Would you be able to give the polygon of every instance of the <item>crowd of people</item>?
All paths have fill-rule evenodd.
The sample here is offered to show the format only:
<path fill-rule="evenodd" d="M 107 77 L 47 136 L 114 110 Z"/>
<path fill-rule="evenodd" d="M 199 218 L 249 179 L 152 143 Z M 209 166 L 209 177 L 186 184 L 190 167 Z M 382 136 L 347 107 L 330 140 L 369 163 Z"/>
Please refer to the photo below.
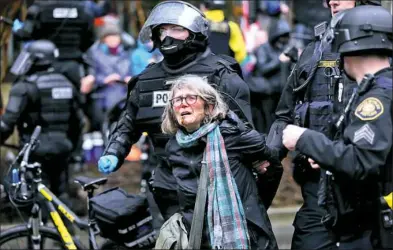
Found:
<path fill-rule="evenodd" d="M 336 0 L 314 1 L 312 6 L 295 0 L 292 6 L 287 1 L 261 1 L 254 21 L 249 30 L 242 30 L 238 24 L 227 19 L 224 11 L 226 2 L 221 0 L 205 0 L 198 7 L 184 1 L 163 1 L 152 9 L 134 44 L 125 39 L 118 20 L 108 17 L 104 24 L 93 33 L 93 19 L 109 13 L 108 1 L 99 4 L 89 1 L 37 1 L 29 8 L 25 23 L 16 22 L 14 33 L 17 38 L 26 42 L 10 71 L 18 77 L 12 88 L 0 125 L 1 142 L 5 141 L 17 126 L 21 145 L 28 140 L 36 125 L 42 125 L 41 143 L 31 157 L 40 163 L 55 194 L 64 192 L 61 179 L 67 172 L 67 159 L 81 155 L 83 139 L 82 134 L 88 117 L 89 131 L 101 131 L 106 112 L 125 99 L 121 114 L 108 132 L 107 144 L 98 162 L 98 171 L 109 174 L 119 169 L 143 131 L 147 131 L 154 145 L 154 153 L 149 160 L 153 171 L 145 177 L 164 221 L 156 242 L 156 249 L 212 248 L 217 249 L 278 249 L 277 243 L 267 211 L 275 195 L 282 176 L 281 162 L 288 154 L 292 160 L 293 177 L 300 186 L 304 202 L 295 217 L 292 249 L 368 249 L 393 247 L 392 86 L 392 56 L 393 46 L 392 15 L 375 0 Z M 291 6 L 295 15 L 293 29 L 287 19 Z"/>

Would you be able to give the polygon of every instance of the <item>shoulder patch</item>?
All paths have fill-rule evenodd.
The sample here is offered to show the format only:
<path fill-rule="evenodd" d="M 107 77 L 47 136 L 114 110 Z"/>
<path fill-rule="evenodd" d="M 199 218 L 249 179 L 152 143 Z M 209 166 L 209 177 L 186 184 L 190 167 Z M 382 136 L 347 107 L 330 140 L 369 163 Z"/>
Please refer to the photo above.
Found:
<path fill-rule="evenodd" d="M 373 97 L 369 97 L 361 102 L 357 107 L 355 111 L 355 115 L 360 119 L 366 121 L 373 120 L 377 118 L 384 113 L 384 108 L 382 102 L 377 98 Z"/>

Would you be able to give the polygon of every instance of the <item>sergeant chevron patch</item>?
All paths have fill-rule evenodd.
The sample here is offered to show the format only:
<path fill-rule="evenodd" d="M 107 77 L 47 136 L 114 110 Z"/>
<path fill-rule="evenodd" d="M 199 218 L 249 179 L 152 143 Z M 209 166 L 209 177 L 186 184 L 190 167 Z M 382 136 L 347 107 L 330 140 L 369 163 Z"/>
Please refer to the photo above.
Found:
<path fill-rule="evenodd" d="M 361 102 L 357 107 L 355 111 L 355 115 L 362 120 L 373 120 L 377 118 L 384 113 L 384 108 L 382 102 L 378 99 L 373 97 L 369 97 Z"/>
<path fill-rule="evenodd" d="M 371 144 L 373 144 L 373 142 L 375 134 L 373 130 L 372 130 L 368 124 L 366 124 L 364 125 L 354 133 L 354 140 L 353 138 L 354 144 L 362 139 L 364 139 Z"/>

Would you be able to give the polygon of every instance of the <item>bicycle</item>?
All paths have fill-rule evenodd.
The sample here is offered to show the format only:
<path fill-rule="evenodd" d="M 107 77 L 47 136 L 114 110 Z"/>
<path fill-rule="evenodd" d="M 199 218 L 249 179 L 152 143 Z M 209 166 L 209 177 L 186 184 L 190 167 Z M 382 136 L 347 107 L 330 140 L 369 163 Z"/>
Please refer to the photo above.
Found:
<path fill-rule="evenodd" d="M 99 248 L 96 237 L 101 232 L 91 208 L 91 199 L 93 198 L 95 190 L 107 182 L 107 178 L 99 178 L 95 179 L 82 176 L 76 177 L 75 180 L 87 194 L 88 214 L 87 221 L 80 218 L 62 202 L 42 183 L 41 174 L 41 166 L 38 162 L 29 163 L 29 157 L 31 153 L 37 145 L 37 138 L 40 133 L 41 128 L 37 125 L 31 137 L 30 142 L 25 144 L 10 167 L 12 170 L 12 182 L 6 187 L 9 197 L 15 208 L 22 207 L 31 206 L 30 216 L 28 221 L 22 224 L 0 232 L 0 249 L 7 249 L 8 244 L 14 240 L 19 241 L 27 240 L 27 244 L 24 248 L 17 244 L 17 246 L 10 244 L 10 249 L 53 249 L 58 246 L 62 249 L 87 249 L 76 237 L 72 236 L 60 215 L 61 214 L 73 225 L 82 230 L 88 232 L 89 245 L 89 249 L 101 249 L 126 248 L 124 244 L 108 240 Z M 41 199 L 47 209 L 55 228 L 52 228 L 44 225 L 42 221 Z M 53 244 L 45 245 L 49 242 Z"/>

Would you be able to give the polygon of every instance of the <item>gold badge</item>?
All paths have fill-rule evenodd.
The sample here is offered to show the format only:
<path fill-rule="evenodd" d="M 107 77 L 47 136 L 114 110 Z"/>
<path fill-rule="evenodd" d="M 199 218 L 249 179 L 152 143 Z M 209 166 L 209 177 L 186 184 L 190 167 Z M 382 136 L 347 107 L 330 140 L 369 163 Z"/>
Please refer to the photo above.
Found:
<path fill-rule="evenodd" d="M 376 119 L 377 118 L 384 112 L 384 108 L 382 103 L 379 99 L 372 97 L 371 97 L 362 101 L 357 107 L 355 111 L 355 114 L 359 119 L 367 121 Z"/>
<path fill-rule="evenodd" d="M 319 60 L 318 67 L 328 68 L 332 68 L 340 66 L 339 65 L 337 61 L 335 59 L 334 61 L 330 60 L 321 60 L 320 62 Z"/>

